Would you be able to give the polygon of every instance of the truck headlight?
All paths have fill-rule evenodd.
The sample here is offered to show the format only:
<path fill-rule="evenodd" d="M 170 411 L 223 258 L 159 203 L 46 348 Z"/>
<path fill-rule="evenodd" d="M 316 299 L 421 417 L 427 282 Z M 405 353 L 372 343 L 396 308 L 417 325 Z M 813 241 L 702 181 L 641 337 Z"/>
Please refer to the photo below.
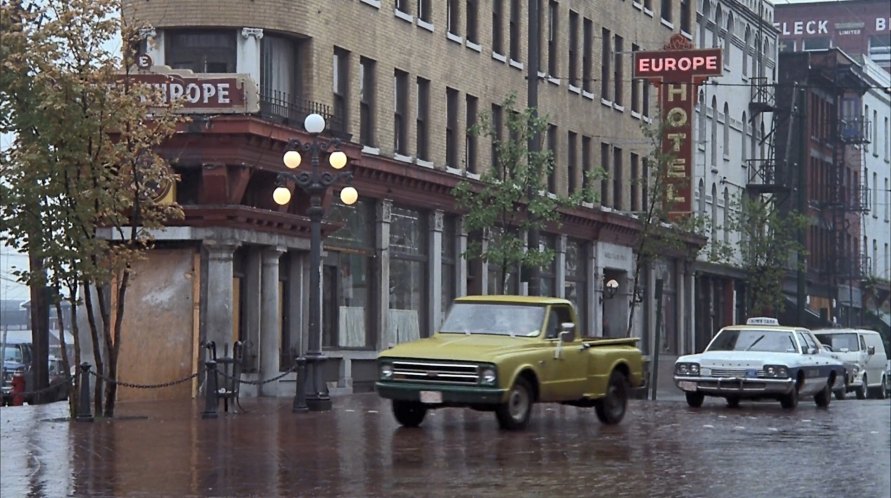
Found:
<path fill-rule="evenodd" d="M 494 368 L 490 367 L 484 367 L 480 373 L 480 383 L 484 385 L 495 385 L 497 378 L 496 372 Z"/>
<path fill-rule="evenodd" d="M 379 371 L 381 381 L 382 380 L 388 380 L 392 379 L 393 375 L 393 369 L 392 365 L 388 364 L 382 364 Z"/>
<path fill-rule="evenodd" d="M 763 369 L 767 377 L 776 378 L 788 378 L 788 371 L 785 366 L 775 365 L 764 365 Z"/>

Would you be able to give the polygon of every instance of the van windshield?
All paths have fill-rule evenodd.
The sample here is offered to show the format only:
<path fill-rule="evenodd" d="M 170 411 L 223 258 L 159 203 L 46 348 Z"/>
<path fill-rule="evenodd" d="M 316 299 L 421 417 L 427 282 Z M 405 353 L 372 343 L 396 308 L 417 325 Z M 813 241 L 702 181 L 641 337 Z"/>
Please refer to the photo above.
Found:
<path fill-rule="evenodd" d="M 842 352 L 842 350 L 851 351 L 859 351 L 859 346 L 857 334 L 851 333 L 817 333 L 816 336 L 820 342 L 831 347 L 834 352 Z"/>
<path fill-rule="evenodd" d="M 3 360 L 4 362 L 8 361 L 17 362 L 21 363 L 23 360 L 20 348 L 15 347 L 7 346 L 4 349 Z"/>

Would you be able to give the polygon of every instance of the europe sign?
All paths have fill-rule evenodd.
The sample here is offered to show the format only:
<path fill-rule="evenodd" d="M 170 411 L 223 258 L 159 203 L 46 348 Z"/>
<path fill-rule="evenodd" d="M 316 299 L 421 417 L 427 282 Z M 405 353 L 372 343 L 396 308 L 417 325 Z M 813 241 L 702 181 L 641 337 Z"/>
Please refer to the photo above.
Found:
<path fill-rule="evenodd" d="M 256 85 L 247 74 L 200 74 L 185 70 L 172 70 L 166 66 L 152 66 L 151 70 L 130 74 L 129 78 L 137 83 L 147 85 L 159 92 L 162 99 L 165 103 L 176 102 L 181 106 L 179 112 L 192 114 L 211 113 L 215 114 L 230 113 L 253 113 L 259 111 L 259 98 Z"/>
<path fill-rule="evenodd" d="M 721 49 L 693 49 L 692 45 L 683 35 L 675 34 L 662 51 L 634 52 L 633 78 L 648 79 L 660 89 L 660 106 L 664 129 L 661 147 L 663 153 L 672 159 L 665 172 L 666 188 L 663 201 L 670 219 L 675 219 L 688 215 L 692 210 L 692 162 L 692 122 L 693 106 L 697 95 L 696 86 L 711 76 L 721 76 L 723 66 Z"/>

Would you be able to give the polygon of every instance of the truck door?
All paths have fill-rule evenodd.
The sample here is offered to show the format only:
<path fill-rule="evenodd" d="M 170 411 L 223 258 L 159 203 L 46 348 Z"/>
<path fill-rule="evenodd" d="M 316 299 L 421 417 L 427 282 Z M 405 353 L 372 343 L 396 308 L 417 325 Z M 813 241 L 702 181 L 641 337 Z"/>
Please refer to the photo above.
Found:
<path fill-rule="evenodd" d="M 587 378 L 587 362 L 589 355 L 581 348 L 580 331 L 576 328 L 572 330 L 570 334 L 564 334 L 562 345 L 559 336 L 561 324 L 568 322 L 575 323 L 569 306 L 563 305 L 555 305 L 550 308 L 546 325 L 546 337 L 549 342 L 547 350 L 548 354 L 546 358 L 542 359 L 542 370 L 544 378 L 540 395 L 543 401 L 576 399 L 583 393 Z"/>

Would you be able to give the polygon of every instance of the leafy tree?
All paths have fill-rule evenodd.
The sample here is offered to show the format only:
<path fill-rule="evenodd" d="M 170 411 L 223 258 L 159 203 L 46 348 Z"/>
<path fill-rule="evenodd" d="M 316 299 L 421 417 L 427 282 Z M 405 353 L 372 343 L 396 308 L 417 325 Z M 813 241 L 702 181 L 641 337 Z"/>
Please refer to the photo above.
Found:
<path fill-rule="evenodd" d="M 464 256 L 469 259 L 481 259 L 501 269 L 501 289 L 507 289 L 509 270 L 543 266 L 551 263 L 556 255 L 552 249 L 528 247 L 525 236 L 532 230 L 539 230 L 559 224 L 561 207 L 578 206 L 584 201 L 593 202 L 594 194 L 588 186 L 597 173 L 586 176 L 586 187 L 567 196 L 548 194 L 545 180 L 554 168 L 554 159 L 550 150 L 529 151 L 529 141 L 547 129 L 547 121 L 529 109 L 516 110 L 516 96 L 510 95 L 500 104 L 506 118 L 507 138 L 502 138 L 500 130 L 494 128 L 491 114 L 484 113 L 470 131 L 476 135 L 489 136 L 496 148 L 497 161 L 481 173 L 478 181 L 464 179 L 454 189 L 457 205 L 465 211 L 465 227 L 469 233 L 488 233 L 488 239 L 485 245 L 478 239 L 469 240 Z"/>
<path fill-rule="evenodd" d="M 38 287 L 48 286 L 58 314 L 62 314 L 59 301 L 70 300 L 70 319 L 65 321 L 73 328 L 75 362 L 80 363 L 82 345 L 78 325 L 78 304 L 84 305 L 98 378 L 94 396 L 97 413 L 113 417 L 117 384 L 102 379 L 116 380 L 127 289 L 133 275 L 132 264 L 153 246 L 150 231 L 183 214 L 178 206 L 160 204 L 152 191 L 159 185 L 169 184 L 176 179 L 166 163 L 153 148 L 172 135 L 181 119 L 150 87 L 135 84 L 129 76 L 140 25 L 122 17 L 119 0 L 43 0 L 39 2 L 10 1 L 1 3 L 2 67 L 0 74 L 0 132 L 14 134 L 12 146 L 2 152 L 0 191 L 2 219 L 0 239 L 13 248 L 28 252 L 38 265 L 18 274 L 19 281 Z M 99 237 L 97 229 L 110 229 L 113 237 Z M 71 412 L 76 415 L 76 396 L 70 396 Z M 107 47 L 122 47 L 120 54 Z"/>

